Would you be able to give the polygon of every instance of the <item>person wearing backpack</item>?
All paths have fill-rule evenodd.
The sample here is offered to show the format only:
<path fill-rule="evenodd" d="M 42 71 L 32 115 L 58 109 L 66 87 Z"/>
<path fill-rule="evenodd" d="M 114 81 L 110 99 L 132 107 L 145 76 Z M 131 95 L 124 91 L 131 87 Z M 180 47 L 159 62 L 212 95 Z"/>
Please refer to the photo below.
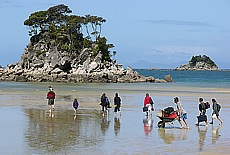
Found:
<path fill-rule="evenodd" d="M 102 108 L 102 115 L 104 118 L 105 114 L 108 114 L 108 108 L 111 108 L 108 97 L 107 98 L 106 93 L 103 93 L 101 97 L 101 103 L 100 104 Z"/>
<path fill-rule="evenodd" d="M 216 99 L 213 98 L 212 101 L 213 104 L 212 105 L 213 112 L 212 113 L 212 121 L 209 123 L 212 124 L 214 123 L 214 119 L 216 118 L 220 121 L 221 125 L 223 122 L 220 117 L 219 114 L 221 108 L 220 104 L 217 103 Z"/>
<path fill-rule="evenodd" d="M 199 104 L 198 109 L 199 107 L 200 114 L 201 115 L 197 116 L 198 120 L 198 123 L 195 125 L 199 126 L 199 123 L 205 121 L 206 122 L 206 126 L 208 126 L 208 123 L 206 113 L 206 106 L 204 101 L 203 98 L 200 97 L 199 100 Z"/>

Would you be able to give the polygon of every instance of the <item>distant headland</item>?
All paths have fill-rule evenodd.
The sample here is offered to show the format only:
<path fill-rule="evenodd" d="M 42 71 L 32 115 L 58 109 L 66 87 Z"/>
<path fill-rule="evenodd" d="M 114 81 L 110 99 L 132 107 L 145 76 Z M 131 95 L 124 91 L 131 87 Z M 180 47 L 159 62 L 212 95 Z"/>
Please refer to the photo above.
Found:
<path fill-rule="evenodd" d="M 48 10 L 35 12 L 30 15 L 29 18 L 24 21 L 24 25 L 28 27 L 29 29 L 30 42 L 24 50 L 24 52 L 19 62 L 10 64 L 5 68 L 0 67 L 0 81 L 39 82 L 71 82 L 78 83 L 83 82 L 88 83 L 92 82 L 99 83 L 106 82 L 104 83 L 139 82 L 172 82 L 172 79 L 170 75 L 166 75 L 165 79 L 162 80 L 156 79 L 153 76 L 147 77 L 141 75 L 130 67 L 125 70 L 121 64 L 117 64 L 115 59 L 116 51 L 111 52 L 110 50 L 115 45 L 107 43 L 106 37 L 101 36 L 102 26 L 106 21 L 104 18 L 90 15 L 80 16 L 71 14 L 72 10 L 71 11 L 67 5 L 62 4 L 48 8 Z"/>
<path fill-rule="evenodd" d="M 193 56 L 189 62 L 190 63 L 182 65 L 179 67 L 174 68 L 174 70 L 218 70 L 218 67 L 213 60 L 211 60 L 208 56 L 204 55 L 203 56 L 199 55 L 197 56 Z"/>

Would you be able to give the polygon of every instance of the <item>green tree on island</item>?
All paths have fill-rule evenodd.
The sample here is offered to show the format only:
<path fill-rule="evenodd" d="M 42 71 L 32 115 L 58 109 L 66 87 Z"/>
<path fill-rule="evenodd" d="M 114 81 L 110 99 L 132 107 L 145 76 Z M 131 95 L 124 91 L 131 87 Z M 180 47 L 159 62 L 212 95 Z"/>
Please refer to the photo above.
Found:
<path fill-rule="evenodd" d="M 107 40 L 105 37 L 101 37 L 102 25 L 106 20 L 101 17 L 88 15 L 82 16 L 73 15 L 69 7 L 63 4 L 59 4 L 61 5 L 54 6 L 45 11 L 39 11 L 31 14 L 28 19 L 24 20 L 24 25 L 29 26 L 29 36 L 31 36 L 30 40 L 32 44 L 38 43 L 41 39 L 45 40 L 46 44 L 48 48 L 52 45 L 57 46 L 57 50 L 66 51 L 73 53 L 74 52 L 78 54 L 84 48 L 92 47 L 93 45 L 97 45 L 96 51 L 94 50 L 95 56 L 100 50 L 102 54 L 102 61 L 111 61 L 111 55 L 109 49 L 115 46 L 112 44 L 107 44 Z M 84 29 L 86 35 L 84 37 Z"/>
<path fill-rule="evenodd" d="M 204 55 L 203 56 L 199 55 L 200 56 L 193 56 L 189 62 L 189 63 L 191 66 L 195 66 L 198 62 L 204 62 L 210 65 L 211 66 L 216 66 L 216 65 L 208 56 Z"/>

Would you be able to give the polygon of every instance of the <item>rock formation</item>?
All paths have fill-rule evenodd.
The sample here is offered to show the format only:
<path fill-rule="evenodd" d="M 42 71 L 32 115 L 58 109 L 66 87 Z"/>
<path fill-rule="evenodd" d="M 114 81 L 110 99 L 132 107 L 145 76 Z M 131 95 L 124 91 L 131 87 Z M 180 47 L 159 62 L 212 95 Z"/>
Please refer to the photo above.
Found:
<path fill-rule="evenodd" d="M 34 45 L 30 44 L 25 48 L 24 53 L 18 63 L 9 64 L 6 68 L 0 68 L 0 80 L 3 81 L 33 82 L 66 82 L 81 83 L 85 82 L 87 83 L 91 82 L 100 83 L 118 83 L 149 82 L 172 82 L 172 80 L 160 80 L 153 77 L 146 77 L 141 75 L 130 67 L 124 69 L 121 64 L 115 64 L 116 60 L 109 62 L 101 62 L 102 56 L 103 55 L 99 52 L 96 56 L 92 56 L 93 49 L 96 48 L 95 46 L 91 48 L 84 48 L 80 53 L 80 54 L 65 52 L 58 51 L 55 46 L 54 46 L 47 51 L 43 53 L 38 53 L 38 51 L 45 51 L 46 45 L 41 41 Z M 170 75 L 167 75 L 167 79 L 171 79 Z"/>
<path fill-rule="evenodd" d="M 144 77 L 128 66 L 126 70 L 120 64 L 116 64 L 116 61 L 111 59 L 111 55 L 109 49 L 114 47 L 113 44 L 107 44 L 107 39 L 101 36 L 101 29 L 102 25 L 106 20 L 101 17 L 88 15 L 84 16 L 73 15 L 71 10 L 63 4 L 62 4 L 48 8 L 48 10 L 35 12 L 30 15 L 29 18 L 24 21 L 24 25 L 29 27 L 30 42 L 24 51 L 19 62 L 7 65 L 4 69 L 0 67 L 0 81 L 17 81 L 24 82 L 28 81 L 35 82 L 80 82 L 114 82 L 112 83 L 121 82 L 154 82 L 156 81 L 154 77 Z M 87 28 L 92 26 L 93 28 L 91 31 Z M 85 30 L 86 35 L 85 37 L 82 31 Z"/>
<path fill-rule="evenodd" d="M 193 56 L 191 60 L 190 60 L 188 64 L 180 65 L 182 66 L 174 68 L 174 70 L 218 70 L 218 67 L 208 56 L 204 55 L 203 56 L 199 55 L 200 56 Z"/>

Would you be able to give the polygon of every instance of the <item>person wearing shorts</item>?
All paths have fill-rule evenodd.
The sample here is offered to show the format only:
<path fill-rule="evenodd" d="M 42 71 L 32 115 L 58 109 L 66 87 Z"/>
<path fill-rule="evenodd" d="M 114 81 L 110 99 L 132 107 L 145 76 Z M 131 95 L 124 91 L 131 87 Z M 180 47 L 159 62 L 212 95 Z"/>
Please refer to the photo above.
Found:
<path fill-rule="evenodd" d="M 214 123 L 214 119 L 217 118 L 219 121 L 221 126 L 223 122 L 219 115 L 221 106 L 217 103 L 216 99 L 213 98 L 212 101 L 213 104 L 212 105 L 213 110 L 212 115 L 212 121 L 209 123 L 212 124 Z"/>
<path fill-rule="evenodd" d="M 120 112 L 121 103 L 121 99 L 118 95 L 118 93 L 115 93 L 114 102 L 114 107 L 115 105 L 114 112 L 114 117 L 115 117 L 117 112 L 119 112 L 121 117 L 121 111 Z"/>
<path fill-rule="evenodd" d="M 55 96 L 55 92 L 54 92 L 52 87 L 50 87 L 48 93 L 47 94 L 48 104 L 50 107 L 49 111 L 55 110 L 54 109 L 54 102 Z"/>
<path fill-rule="evenodd" d="M 179 98 L 178 97 L 174 97 L 174 103 L 176 104 L 176 108 L 178 113 L 178 120 L 181 126 L 180 128 L 184 128 L 183 124 L 182 123 L 181 118 L 183 120 L 185 124 L 187 129 L 189 128 L 188 124 L 186 120 L 187 120 L 187 113 L 184 108 L 182 104 L 182 103 L 179 102 Z"/>

